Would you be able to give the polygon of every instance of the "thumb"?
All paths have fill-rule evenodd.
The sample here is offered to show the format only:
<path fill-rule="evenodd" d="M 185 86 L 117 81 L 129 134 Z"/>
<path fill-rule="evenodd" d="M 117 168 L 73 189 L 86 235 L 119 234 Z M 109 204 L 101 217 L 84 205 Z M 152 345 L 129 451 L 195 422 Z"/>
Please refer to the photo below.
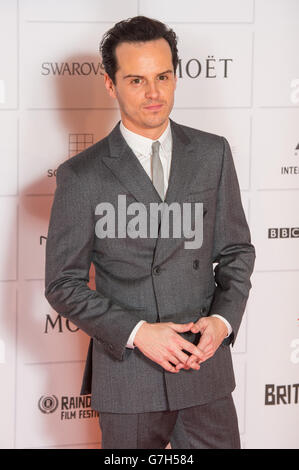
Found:
<path fill-rule="evenodd" d="M 188 322 L 190 323 L 180 324 L 174 323 L 170 323 L 170 327 L 177 332 L 181 332 L 181 333 L 185 332 L 190 331 L 194 324 L 193 322 Z"/>
<path fill-rule="evenodd" d="M 206 319 L 205 318 L 201 318 L 201 319 L 197 321 L 194 325 L 191 330 L 193 333 L 197 333 L 199 332 L 203 333 L 203 332 L 207 325 Z"/>

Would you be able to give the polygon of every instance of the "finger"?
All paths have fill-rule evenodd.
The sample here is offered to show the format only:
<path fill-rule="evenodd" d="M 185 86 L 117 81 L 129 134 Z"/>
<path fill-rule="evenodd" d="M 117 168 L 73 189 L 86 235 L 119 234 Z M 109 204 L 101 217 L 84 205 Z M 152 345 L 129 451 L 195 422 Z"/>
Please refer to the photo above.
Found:
<path fill-rule="evenodd" d="M 196 357 L 193 364 L 192 362 L 192 367 L 188 364 L 189 358 L 188 361 L 185 363 L 180 362 L 176 365 L 176 369 L 179 370 L 181 369 L 188 370 L 191 368 L 196 369 L 196 371 L 199 367 L 198 360 Z"/>
<path fill-rule="evenodd" d="M 212 351 L 212 352 L 206 355 L 205 354 L 204 361 L 202 362 L 204 362 L 210 358 L 214 355 L 214 351 Z"/>
<path fill-rule="evenodd" d="M 193 356 L 190 356 L 189 360 L 188 358 L 187 366 L 192 369 L 195 370 L 199 370 L 200 368 L 200 363 L 204 361 L 201 360 L 199 363 L 198 357 L 197 359 L 194 355 L 192 360 L 191 357 Z"/>
<path fill-rule="evenodd" d="M 181 349 L 177 348 L 175 352 L 175 356 L 177 357 L 178 361 L 179 362 L 180 362 L 184 365 L 186 364 L 189 357 L 188 355 L 184 353 Z"/>
<path fill-rule="evenodd" d="M 195 322 L 193 328 L 192 326 L 191 330 L 193 333 L 203 332 L 204 328 L 207 326 L 206 323 L 205 319 L 202 318 Z"/>
<path fill-rule="evenodd" d="M 202 362 L 204 362 L 210 358 L 215 354 L 215 350 L 213 349 L 212 348 L 209 352 L 204 354 L 204 358 L 203 358 Z"/>
<path fill-rule="evenodd" d="M 210 346 L 209 346 L 205 349 L 204 354 L 206 356 L 211 355 L 209 354 L 214 354 L 215 350 L 215 349 L 212 345 Z"/>
<path fill-rule="evenodd" d="M 199 362 L 194 361 L 196 362 L 192 363 L 192 367 L 185 365 L 187 364 L 179 363 L 180 364 L 176 365 L 176 369 L 179 370 L 183 369 L 185 370 L 189 370 L 191 368 L 195 370 L 199 370 L 200 366 L 198 363 Z"/>
<path fill-rule="evenodd" d="M 186 365 L 194 369 L 197 369 L 197 371 L 200 367 L 200 363 L 203 362 L 203 359 L 201 359 L 199 360 L 195 355 L 191 355 L 188 359 Z"/>
<path fill-rule="evenodd" d="M 180 370 L 176 370 L 176 368 L 167 361 L 165 360 L 160 363 L 160 364 L 166 371 L 174 373 L 178 373 L 179 371 Z"/>
<path fill-rule="evenodd" d="M 168 361 L 174 365 L 180 364 L 178 363 L 180 362 L 177 357 L 174 357 L 176 356 L 172 354 L 168 354 L 167 359 Z"/>
<path fill-rule="evenodd" d="M 188 366 L 186 366 L 186 364 L 180 362 L 176 365 L 176 369 L 178 370 L 185 369 L 183 370 L 188 370 L 191 368 Z"/>
<path fill-rule="evenodd" d="M 184 332 L 190 331 L 190 330 L 194 325 L 193 321 L 186 324 L 179 324 L 171 322 L 169 324 L 173 330 L 174 329 L 177 332 L 183 333 Z"/>
<path fill-rule="evenodd" d="M 192 369 L 195 370 L 199 370 L 200 366 L 199 359 L 194 356 L 193 355 L 193 359 L 190 360 L 191 355 L 186 362 L 186 363 L 181 365 L 180 368 L 182 368 L 186 370 Z M 202 362 L 201 360 L 200 362 Z"/>
<path fill-rule="evenodd" d="M 200 369 L 200 365 L 197 361 L 193 361 L 195 362 L 192 362 L 190 367 L 194 370 L 198 370 Z"/>
<path fill-rule="evenodd" d="M 197 347 L 192 343 L 191 343 L 188 341 L 181 338 L 181 340 L 180 344 L 181 348 L 193 354 L 199 359 L 200 359 L 203 357 L 203 353 L 201 350 L 201 348 Z"/>
<path fill-rule="evenodd" d="M 212 337 L 209 333 L 205 332 L 204 332 L 201 337 L 199 341 L 198 346 L 205 354 L 206 350 L 206 349 L 210 347 L 212 343 L 213 342 Z"/>
<path fill-rule="evenodd" d="M 201 326 L 197 324 L 194 324 L 191 329 L 191 332 L 197 334 L 195 333 L 199 333 L 201 330 Z"/>

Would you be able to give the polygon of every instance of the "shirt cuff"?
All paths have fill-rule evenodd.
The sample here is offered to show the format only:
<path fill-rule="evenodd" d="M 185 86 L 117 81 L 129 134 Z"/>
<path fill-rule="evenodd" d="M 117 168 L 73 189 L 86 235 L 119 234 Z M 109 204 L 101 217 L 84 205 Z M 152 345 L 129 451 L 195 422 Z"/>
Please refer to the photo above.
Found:
<path fill-rule="evenodd" d="M 220 315 L 216 314 L 214 314 L 210 316 L 216 317 L 222 320 L 225 324 L 228 330 L 228 334 L 227 334 L 226 338 L 229 337 L 232 332 L 232 328 L 230 324 L 225 318 Z"/>
<path fill-rule="evenodd" d="M 136 348 L 135 347 L 134 342 L 135 336 L 138 330 L 143 323 L 146 321 L 142 320 L 138 322 L 132 331 L 127 342 L 126 347 L 132 349 Z"/>

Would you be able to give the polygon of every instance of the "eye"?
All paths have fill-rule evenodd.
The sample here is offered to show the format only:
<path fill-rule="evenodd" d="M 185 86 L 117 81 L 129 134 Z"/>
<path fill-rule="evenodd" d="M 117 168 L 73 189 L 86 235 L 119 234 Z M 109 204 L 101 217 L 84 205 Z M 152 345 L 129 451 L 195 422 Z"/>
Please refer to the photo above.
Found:
<path fill-rule="evenodd" d="M 160 77 L 159 75 L 159 80 L 164 81 L 168 79 L 168 76 L 166 75 L 161 75 Z"/>
<path fill-rule="evenodd" d="M 140 84 L 141 82 L 141 78 L 136 78 L 132 80 L 131 79 L 131 83 L 136 84 Z"/>

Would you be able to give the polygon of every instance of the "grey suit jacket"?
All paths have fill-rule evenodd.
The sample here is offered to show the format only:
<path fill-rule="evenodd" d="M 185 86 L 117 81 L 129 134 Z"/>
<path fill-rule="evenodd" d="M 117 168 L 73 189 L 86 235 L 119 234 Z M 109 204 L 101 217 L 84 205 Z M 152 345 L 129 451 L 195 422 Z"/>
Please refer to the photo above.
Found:
<path fill-rule="evenodd" d="M 45 296 L 52 307 L 60 314 L 69 319 L 91 337 L 81 392 L 92 393 L 92 407 L 100 411 L 123 413 L 133 413 L 183 408 L 209 402 L 230 393 L 236 387 L 229 344 L 235 341 L 251 286 L 250 279 L 254 264 L 255 254 L 241 202 L 238 182 L 229 145 L 226 138 L 178 124 L 170 119 L 173 142 L 172 164 L 165 203 L 203 202 L 203 245 L 196 249 L 185 249 L 183 237 L 162 238 L 159 233 L 156 238 L 98 238 L 95 234 L 95 225 L 99 218 L 94 208 L 101 202 L 111 202 L 116 208 L 118 194 L 126 195 L 127 205 L 133 202 L 142 202 L 148 210 L 151 202 L 162 203 L 149 177 L 121 134 L 118 123 L 109 135 L 91 147 L 61 164 L 57 171 L 57 185 L 50 220 L 46 250 Z M 226 318 L 234 329 L 232 335 L 221 344 L 214 356 L 202 364 L 199 371 L 182 370 L 177 374 L 170 373 L 143 355 L 137 348 L 133 350 L 126 348 L 127 339 L 139 320 L 184 323 L 217 313 Z M 95 268 L 96 291 L 87 286 L 91 262 Z M 196 344 L 200 336 L 187 332 L 182 336 Z"/>

